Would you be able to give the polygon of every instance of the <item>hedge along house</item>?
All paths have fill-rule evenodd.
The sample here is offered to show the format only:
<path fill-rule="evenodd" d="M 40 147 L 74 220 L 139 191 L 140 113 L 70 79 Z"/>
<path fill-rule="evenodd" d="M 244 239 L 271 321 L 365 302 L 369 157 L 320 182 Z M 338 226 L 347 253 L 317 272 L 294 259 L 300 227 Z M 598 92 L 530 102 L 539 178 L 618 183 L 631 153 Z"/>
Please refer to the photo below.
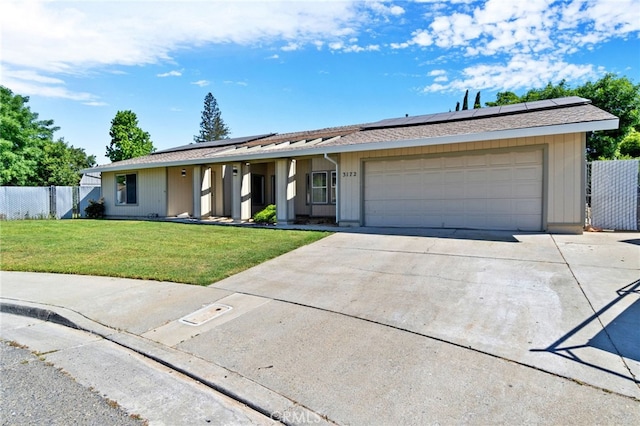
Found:
<path fill-rule="evenodd" d="M 277 223 L 292 223 L 297 216 L 332 217 L 341 226 L 462 228 L 581 233 L 583 228 L 585 211 L 585 161 L 587 132 L 618 128 L 618 119 L 579 96 L 519 104 L 385 120 L 373 123 L 286 134 L 269 134 L 186 145 L 91 169 L 102 172 L 102 191 L 108 217 L 131 218 L 190 216 L 199 219 L 225 215 L 236 221 L 248 220 L 254 213 L 272 203 L 277 205 Z"/>

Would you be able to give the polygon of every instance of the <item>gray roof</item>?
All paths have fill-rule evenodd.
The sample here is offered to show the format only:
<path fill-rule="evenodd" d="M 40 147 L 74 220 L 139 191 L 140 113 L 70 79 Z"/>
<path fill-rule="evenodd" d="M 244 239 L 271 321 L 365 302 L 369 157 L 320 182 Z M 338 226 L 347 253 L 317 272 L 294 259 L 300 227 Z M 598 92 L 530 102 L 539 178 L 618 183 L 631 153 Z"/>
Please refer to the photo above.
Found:
<path fill-rule="evenodd" d="M 282 134 L 269 134 L 243 138 L 228 139 L 221 143 L 192 144 L 102 166 L 90 170 L 94 171 L 127 170 L 155 167 L 293 157 L 312 155 L 429 145 L 448 143 L 457 143 L 493 139 L 615 129 L 618 125 L 617 117 L 592 105 L 589 100 L 577 97 L 569 97 L 521 104 L 384 120 L 372 123 L 328 128 Z"/>

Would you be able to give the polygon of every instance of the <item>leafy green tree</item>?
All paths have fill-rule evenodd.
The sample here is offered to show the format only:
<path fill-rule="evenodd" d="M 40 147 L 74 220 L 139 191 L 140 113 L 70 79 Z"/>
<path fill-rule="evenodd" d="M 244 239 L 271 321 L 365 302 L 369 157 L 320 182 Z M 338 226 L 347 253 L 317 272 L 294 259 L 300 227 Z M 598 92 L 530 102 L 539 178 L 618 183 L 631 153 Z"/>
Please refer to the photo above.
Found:
<path fill-rule="evenodd" d="M 469 92 L 470 91 L 466 90 L 465 95 L 463 101 L 462 110 L 468 110 L 468 96 Z"/>
<path fill-rule="evenodd" d="M 531 89 L 524 95 L 520 98 L 519 102 L 531 102 L 541 100 L 559 98 L 564 97 L 571 96 L 575 95 L 575 91 L 568 86 L 565 80 L 562 80 L 560 83 L 554 86 L 552 83 L 548 83 L 544 88 L 538 89 Z"/>
<path fill-rule="evenodd" d="M 491 107 L 505 105 L 513 104 L 521 102 L 520 97 L 513 92 L 507 91 L 505 92 L 498 92 L 496 96 L 496 101 L 492 102 L 485 102 L 485 106 Z"/>
<path fill-rule="evenodd" d="M 624 138 L 620 144 L 619 148 L 620 158 L 627 158 L 631 159 L 636 158 L 640 158 L 640 132 L 636 130 L 631 130 Z"/>
<path fill-rule="evenodd" d="M 455 111 L 460 111 L 460 102 L 456 102 L 456 106 Z"/>
<path fill-rule="evenodd" d="M 75 186 L 79 184 L 81 177 L 79 170 L 92 167 L 96 164 L 95 156 L 86 156 L 84 150 L 70 146 L 62 139 L 56 141 L 46 141 L 42 147 L 42 156 L 37 169 L 37 186 L 44 186 L 52 185 L 65 186 Z"/>
<path fill-rule="evenodd" d="M 626 77 L 618 77 L 614 74 L 609 73 L 595 82 L 589 82 L 575 88 L 570 88 L 563 79 L 557 86 L 549 83 L 542 89 L 532 89 L 520 97 L 512 92 L 498 92 L 496 102 L 487 102 L 486 106 L 494 106 L 556 98 L 568 96 L 578 96 L 592 100 L 593 105 L 619 117 L 619 128 L 614 130 L 593 132 L 588 134 L 587 143 L 587 157 L 589 161 L 601 159 L 613 159 L 622 154 L 621 143 L 627 134 L 633 130 L 640 130 L 640 85 L 635 85 Z"/>
<path fill-rule="evenodd" d="M 228 138 L 230 131 L 228 127 L 224 122 L 221 116 L 221 113 L 216 100 L 210 91 L 205 97 L 204 102 L 204 108 L 202 112 L 202 117 L 200 125 L 200 131 L 198 135 L 194 136 L 194 141 L 198 143 Z"/>
<path fill-rule="evenodd" d="M 60 129 L 54 125 L 54 120 L 39 120 L 38 114 L 31 111 L 27 104 L 30 98 L 15 94 L 8 88 L 0 85 L 0 185 L 20 186 L 63 185 L 77 185 L 80 179 L 79 170 L 95 165 L 95 157 L 86 155 L 83 149 L 67 145 L 62 139 L 53 141 L 54 132 Z"/>
<path fill-rule="evenodd" d="M 619 151 L 619 145 L 628 133 L 633 130 L 640 130 L 640 85 L 635 85 L 626 77 L 616 77 L 613 73 L 609 73 L 596 82 L 589 82 L 575 89 L 575 95 L 590 99 L 594 105 L 618 117 L 619 121 L 618 129 L 607 131 L 591 133 L 587 142 L 589 159 L 613 159 Z"/>
<path fill-rule="evenodd" d="M 136 114 L 128 109 L 124 111 L 118 111 L 111 123 L 110 135 L 111 139 L 110 145 L 106 146 L 106 156 L 113 162 L 147 155 L 155 151 L 149 133 L 142 130 L 138 125 L 138 120 Z"/>

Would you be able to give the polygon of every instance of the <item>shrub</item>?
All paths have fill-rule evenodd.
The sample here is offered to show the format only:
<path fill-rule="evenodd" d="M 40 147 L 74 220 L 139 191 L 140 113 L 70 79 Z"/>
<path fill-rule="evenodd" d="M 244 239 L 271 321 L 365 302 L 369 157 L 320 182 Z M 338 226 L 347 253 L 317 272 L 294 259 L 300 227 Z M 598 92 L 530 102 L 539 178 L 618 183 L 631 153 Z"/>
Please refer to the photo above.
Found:
<path fill-rule="evenodd" d="M 634 158 L 640 158 L 640 132 L 633 130 L 632 129 L 625 137 L 621 142 L 619 146 L 620 157 L 625 158 L 633 159 Z"/>
<path fill-rule="evenodd" d="M 104 199 L 100 198 L 98 201 L 94 200 L 89 200 L 89 205 L 85 209 L 86 217 L 95 219 L 98 218 L 102 218 L 105 216 L 105 212 Z"/>
<path fill-rule="evenodd" d="M 262 210 L 254 215 L 253 219 L 255 223 L 265 223 L 272 224 L 276 223 L 276 205 L 272 204 L 266 207 Z"/>

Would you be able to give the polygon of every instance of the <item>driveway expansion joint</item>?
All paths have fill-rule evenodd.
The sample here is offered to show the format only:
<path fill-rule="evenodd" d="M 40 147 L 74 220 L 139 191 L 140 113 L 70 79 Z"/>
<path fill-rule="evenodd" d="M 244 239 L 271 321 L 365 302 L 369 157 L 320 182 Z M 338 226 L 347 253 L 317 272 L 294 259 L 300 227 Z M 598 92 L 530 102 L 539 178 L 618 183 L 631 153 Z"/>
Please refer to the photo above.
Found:
<path fill-rule="evenodd" d="M 272 300 L 284 303 L 312 309 L 374 324 L 380 326 L 407 333 L 464 349 L 499 360 L 517 365 L 562 379 L 595 389 L 608 393 L 617 395 L 635 401 L 640 401 L 640 398 L 638 398 L 595 385 L 567 376 L 516 360 L 505 357 L 482 350 L 469 345 L 465 345 L 434 336 L 406 329 L 393 325 L 370 319 L 358 317 L 353 315 L 328 309 L 282 299 L 271 297 Z M 238 293 L 254 296 L 263 297 L 267 297 L 256 294 L 234 290 Z"/>

